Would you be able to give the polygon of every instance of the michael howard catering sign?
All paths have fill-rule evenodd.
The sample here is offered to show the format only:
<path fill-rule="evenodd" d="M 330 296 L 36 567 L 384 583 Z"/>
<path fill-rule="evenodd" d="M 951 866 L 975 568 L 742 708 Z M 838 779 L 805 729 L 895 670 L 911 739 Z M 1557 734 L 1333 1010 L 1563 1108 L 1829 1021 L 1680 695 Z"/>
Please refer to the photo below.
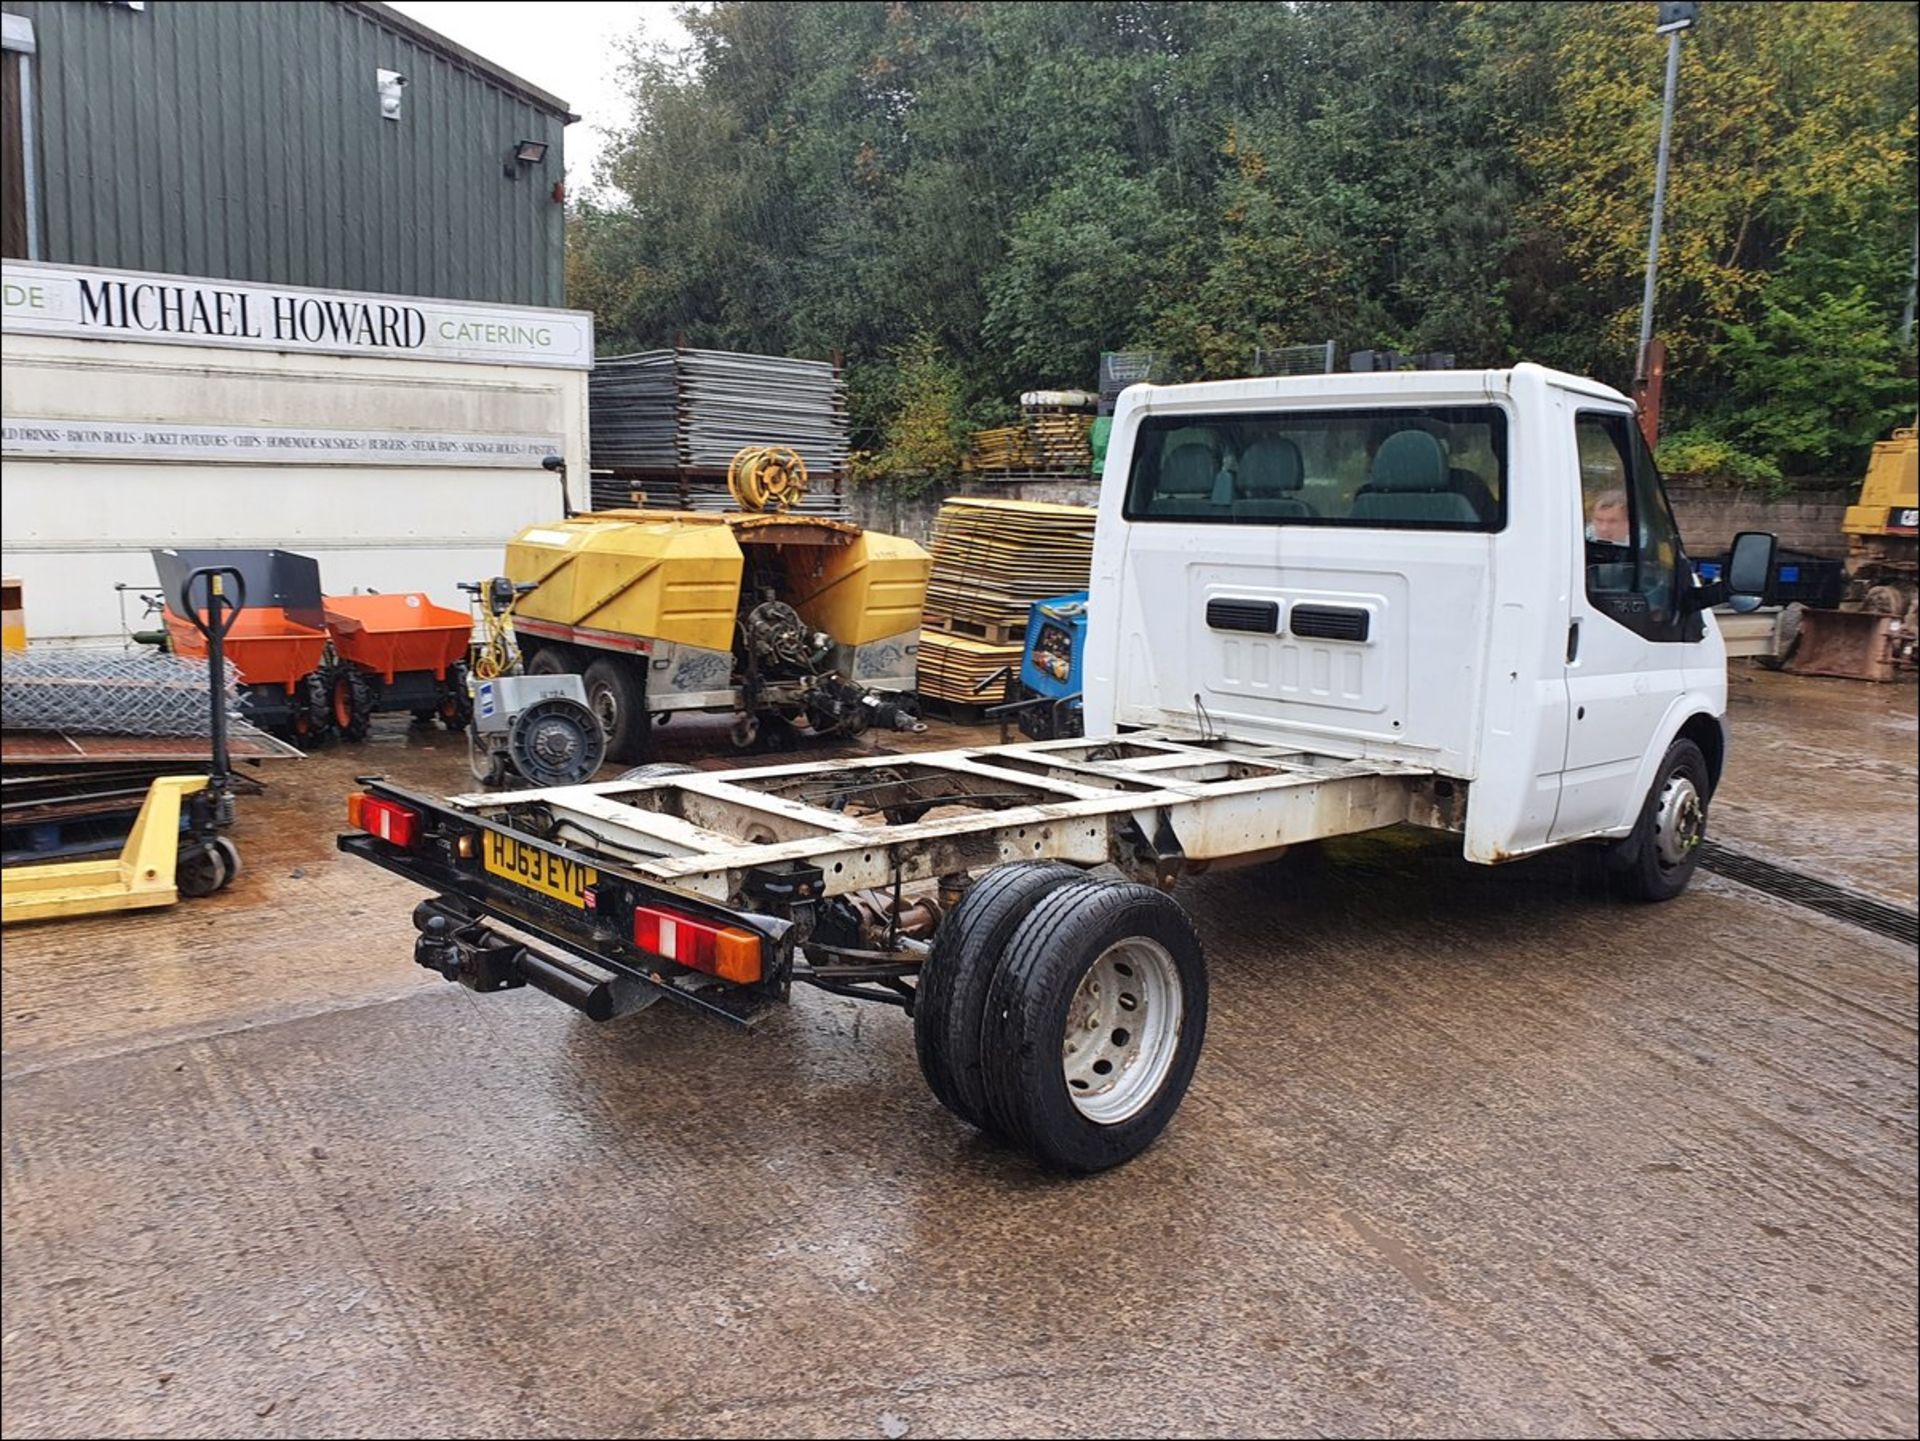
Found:
<path fill-rule="evenodd" d="M 5 333 L 463 362 L 592 369 L 593 318 L 586 312 L 318 290 L 95 268 L 7 261 L 0 271 Z"/>

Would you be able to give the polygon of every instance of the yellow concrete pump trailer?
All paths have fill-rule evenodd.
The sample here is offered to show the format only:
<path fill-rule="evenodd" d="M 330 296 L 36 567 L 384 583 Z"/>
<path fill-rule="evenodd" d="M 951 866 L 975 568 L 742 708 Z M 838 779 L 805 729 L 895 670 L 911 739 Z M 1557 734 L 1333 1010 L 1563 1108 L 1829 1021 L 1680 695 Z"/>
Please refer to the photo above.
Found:
<path fill-rule="evenodd" d="M 911 703 L 930 557 L 918 544 L 841 521 L 793 514 L 706 513 L 633 510 L 602 512 L 529 527 L 507 544 L 506 575 L 517 585 L 535 587 L 514 605 L 513 626 L 528 674 L 582 674 L 590 703 L 607 733 L 609 758 L 630 763 L 646 759 L 650 727 L 680 711 L 731 712 L 733 743 L 741 749 L 785 743 L 796 726 L 821 735 L 854 736 L 876 722 L 899 729 L 921 729 Z"/>

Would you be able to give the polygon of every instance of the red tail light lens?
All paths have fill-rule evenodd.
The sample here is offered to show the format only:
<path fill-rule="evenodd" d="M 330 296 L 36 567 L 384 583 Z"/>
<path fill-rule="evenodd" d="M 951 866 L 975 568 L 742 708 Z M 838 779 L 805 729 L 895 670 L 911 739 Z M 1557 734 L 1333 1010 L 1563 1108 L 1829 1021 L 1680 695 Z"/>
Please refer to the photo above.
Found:
<path fill-rule="evenodd" d="M 644 951 L 742 985 L 757 982 L 762 978 L 762 949 L 760 936 L 742 927 L 721 925 L 659 907 L 638 907 L 634 917 L 634 944 Z"/>
<path fill-rule="evenodd" d="M 347 806 L 349 824 L 388 841 L 402 848 L 411 848 L 419 837 L 421 817 L 417 811 L 395 802 L 371 796 L 361 792 L 349 794 Z"/>

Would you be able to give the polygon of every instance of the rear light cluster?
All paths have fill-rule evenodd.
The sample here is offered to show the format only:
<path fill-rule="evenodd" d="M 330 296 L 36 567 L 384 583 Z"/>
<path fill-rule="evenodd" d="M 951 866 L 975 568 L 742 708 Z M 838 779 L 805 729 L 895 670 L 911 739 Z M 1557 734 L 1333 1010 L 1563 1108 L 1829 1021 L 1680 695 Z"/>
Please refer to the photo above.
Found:
<path fill-rule="evenodd" d="M 747 984 L 758 982 L 762 976 L 762 939 L 754 932 L 743 927 L 720 925 L 664 909 L 642 906 L 634 911 L 634 943 L 641 950 L 732 982 Z"/>
<path fill-rule="evenodd" d="M 404 848 L 411 848 L 421 836 L 421 814 L 413 809 L 396 802 L 375 797 L 362 792 L 352 792 L 347 799 L 348 824 Z"/>

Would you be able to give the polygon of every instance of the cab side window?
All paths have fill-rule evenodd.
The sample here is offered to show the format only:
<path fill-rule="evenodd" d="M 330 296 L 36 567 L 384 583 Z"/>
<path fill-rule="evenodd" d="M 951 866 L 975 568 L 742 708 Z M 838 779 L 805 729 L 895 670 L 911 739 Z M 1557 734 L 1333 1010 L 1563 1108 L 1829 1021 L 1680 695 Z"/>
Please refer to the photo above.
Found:
<path fill-rule="evenodd" d="M 1630 416 L 1617 413 L 1580 412 L 1575 421 L 1581 478 L 1587 596 L 1597 610 L 1651 640 L 1690 640 L 1699 623 L 1678 605 L 1684 563 L 1678 531 L 1651 456 Z"/>

